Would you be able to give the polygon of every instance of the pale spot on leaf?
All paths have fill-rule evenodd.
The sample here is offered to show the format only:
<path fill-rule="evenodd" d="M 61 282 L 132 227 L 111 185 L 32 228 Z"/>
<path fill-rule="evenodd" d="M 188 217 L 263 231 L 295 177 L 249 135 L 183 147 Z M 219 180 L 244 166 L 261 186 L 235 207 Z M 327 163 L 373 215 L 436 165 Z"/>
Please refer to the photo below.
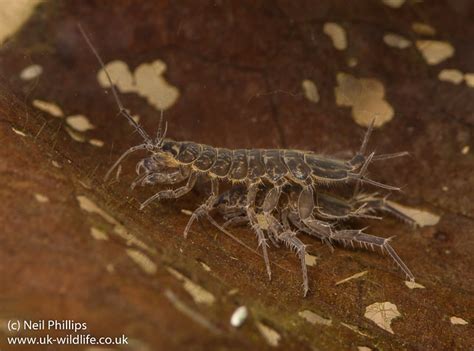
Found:
<path fill-rule="evenodd" d="M 176 102 L 179 96 L 179 90 L 175 87 L 171 85 L 163 78 L 163 74 L 166 70 L 166 64 L 160 60 L 156 60 L 151 63 L 144 63 L 137 67 L 132 75 L 128 65 L 122 61 L 115 60 L 106 65 L 106 69 L 114 82 L 120 91 L 125 93 L 132 92 L 147 99 L 148 103 L 155 107 L 159 111 L 168 109 Z M 102 87 L 109 87 L 110 85 L 103 69 L 98 72 L 97 79 Z"/>
<path fill-rule="evenodd" d="M 418 49 L 421 53 L 426 62 L 430 65 L 434 65 L 438 64 L 447 59 L 453 56 L 455 51 L 453 46 L 449 42 L 430 40 L 419 40 L 415 42 Z"/>
<path fill-rule="evenodd" d="M 412 30 L 416 33 L 421 35 L 432 36 L 436 34 L 436 32 L 435 28 L 425 23 L 419 22 L 414 22 L 412 25 Z"/>
<path fill-rule="evenodd" d="M 474 88 L 474 73 L 467 73 L 465 74 L 464 75 L 464 79 L 467 85 L 468 86 Z"/>
<path fill-rule="evenodd" d="M 281 337 L 279 333 L 275 330 L 264 324 L 260 322 L 257 322 L 256 325 L 259 331 L 269 345 L 273 347 L 277 347 L 279 344 Z"/>
<path fill-rule="evenodd" d="M 463 147 L 461 151 L 462 154 L 464 155 L 468 154 L 470 150 L 470 146 L 468 145 L 467 145 Z"/>
<path fill-rule="evenodd" d="M 405 285 L 410 289 L 425 289 L 425 286 L 422 285 L 413 281 L 404 281 Z"/>
<path fill-rule="evenodd" d="M 64 114 L 62 110 L 57 104 L 36 99 L 32 101 L 32 105 L 36 108 L 51 115 L 51 116 L 60 118 L 64 117 Z"/>
<path fill-rule="evenodd" d="M 398 310 L 396 305 L 390 302 L 377 302 L 366 307 L 365 317 L 371 320 L 375 323 L 381 328 L 393 334 L 394 333 L 391 327 L 392 320 L 396 318 L 401 316 Z"/>
<path fill-rule="evenodd" d="M 86 141 L 86 140 L 85 136 L 78 132 L 68 127 L 65 127 L 66 131 L 68 134 L 74 141 L 81 142 L 81 143 Z"/>
<path fill-rule="evenodd" d="M 199 261 L 200 265 L 202 266 L 205 271 L 210 272 L 211 270 L 211 268 L 205 263 L 201 261 Z"/>
<path fill-rule="evenodd" d="M 347 65 L 352 68 L 353 67 L 357 66 L 358 62 L 357 58 L 353 57 L 351 57 L 347 59 Z"/>
<path fill-rule="evenodd" d="M 103 231 L 95 227 L 91 227 L 90 229 L 90 233 L 92 237 L 96 240 L 108 240 L 109 238 L 107 234 Z"/>
<path fill-rule="evenodd" d="M 316 103 L 318 102 L 320 98 L 316 84 L 312 81 L 307 79 L 302 81 L 302 87 L 306 98 L 310 101 Z"/>
<path fill-rule="evenodd" d="M 467 321 L 462 318 L 454 316 L 453 315 L 450 319 L 451 324 L 456 325 L 467 325 L 468 323 Z"/>
<path fill-rule="evenodd" d="M 339 50 L 343 50 L 347 48 L 347 40 L 346 33 L 343 27 L 340 25 L 336 23 L 331 22 L 327 22 L 326 24 L 325 22 L 323 29 L 324 33 L 330 37 L 332 41 L 334 47 Z"/>
<path fill-rule="evenodd" d="M 34 196 L 37 202 L 38 201 L 40 203 L 45 203 L 49 202 L 49 198 L 46 196 L 39 193 L 35 193 Z"/>
<path fill-rule="evenodd" d="M 401 205 L 395 202 L 387 200 L 387 203 L 394 208 L 413 220 L 421 227 L 428 226 L 432 226 L 436 225 L 439 221 L 440 217 L 430 212 L 418 209 L 408 207 L 408 206 Z"/>
<path fill-rule="evenodd" d="M 315 266 L 317 261 L 317 257 L 313 255 L 306 253 L 305 254 L 305 264 L 308 266 Z"/>
<path fill-rule="evenodd" d="M 150 258 L 140 251 L 133 249 L 126 249 L 126 252 L 129 257 L 146 273 L 151 275 L 155 274 L 157 270 L 157 266 L 156 265 Z"/>
<path fill-rule="evenodd" d="M 400 49 L 404 49 L 410 47 L 412 43 L 411 42 L 411 41 L 400 35 L 392 33 L 388 33 L 384 35 L 383 39 L 384 41 L 388 46 Z"/>
<path fill-rule="evenodd" d="M 317 324 L 328 326 L 332 325 L 332 320 L 330 319 L 325 318 L 309 310 L 303 310 L 298 313 L 299 316 L 304 319 L 308 322 L 314 325 Z"/>
<path fill-rule="evenodd" d="M 438 75 L 438 79 L 442 81 L 449 82 L 455 84 L 459 84 L 464 80 L 464 76 L 462 72 L 456 69 L 443 69 Z"/>
<path fill-rule="evenodd" d="M 21 79 L 26 81 L 31 80 L 37 77 L 42 74 L 43 70 L 42 66 L 35 64 L 28 66 L 23 69 L 20 74 Z"/>
<path fill-rule="evenodd" d="M 17 0 L 13 1 L 1 1 L 2 8 L 0 12 L 0 46 L 6 40 L 19 30 L 28 19 L 32 15 L 37 4 L 41 2 L 41 0 Z"/>
<path fill-rule="evenodd" d="M 91 139 L 90 138 L 89 143 L 92 145 L 96 147 L 103 147 L 104 145 L 104 141 L 97 139 Z"/>
<path fill-rule="evenodd" d="M 175 277 L 183 282 L 183 286 L 185 290 L 189 293 L 196 303 L 208 305 L 212 305 L 216 300 L 213 294 L 208 291 L 185 276 L 171 267 L 168 267 L 167 270 Z"/>
<path fill-rule="evenodd" d="M 382 3 L 392 8 L 400 8 L 405 2 L 405 0 L 382 0 Z"/>
<path fill-rule="evenodd" d="M 349 74 L 339 72 L 337 75 L 338 86 L 335 88 L 336 104 L 340 106 L 348 106 L 352 107 L 352 114 L 354 119 L 359 125 L 368 127 L 375 117 L 375 127 L 379 127 L 391 120 L 394 115 L 394 111 L 391 105 L 385 99 L 385 90 L 383 84 L 376 79 L 370 78 L 364 78 L 358 79 Z"/>
<path fill-rule="evenodd" d="M 367 271 L 364 271 L 357 273 L 351 276 L 341 280 L 335 283 L 337 284 L 334 285 L 339 285 L 349 281 L 355 279 L 359 278 L 367 274 L 369 272 Z"/>
<path fill-rule="evenodd" d="M 364 346 L 357 346 L 357 350 L 360 351 L 372 351 L 372 349 L 368 347 Z"/>
<path fill-rule="evenodd" d="M 89 120 L 86 116 L 82 115 L 75 115 L 71 116 L 66 117 L 66 123 L 75 130 L 80 132 L 84 132 L 95 128 L 96 127 L 92 124 L 91 124 Z"/>

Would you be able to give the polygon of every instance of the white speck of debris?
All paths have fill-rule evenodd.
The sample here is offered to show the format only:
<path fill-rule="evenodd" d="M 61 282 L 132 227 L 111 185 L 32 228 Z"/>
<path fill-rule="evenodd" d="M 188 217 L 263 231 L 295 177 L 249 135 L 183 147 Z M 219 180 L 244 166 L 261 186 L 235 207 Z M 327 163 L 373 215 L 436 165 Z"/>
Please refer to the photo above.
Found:
<path fill-rule="evenodd" d="M 17 32 L 33 13 L 34 9 L 41 0 L 16 0 L 14 1 L 2 1 L 2 10 L 0 13 L 0 47 L 4 42 L 4 41 L 13 36 L 15 32 Z"/>
<path fill-rule="evenodd" d="M 239 306 L 233 313 L 230 319 L 230 324 L 234 327 L 238 328 L 239 327 L 244 323 L 248 316 L 248 310 L 246 306 Z"/>
<path fill-rule="evenodd" d="M 181 209 L 181 213 L 185 214 L 186 215 L 190 216 L 194 213 L 192 211 L 185 209 Z"/>
<path fill-rule="evenodd" d="M 428 226 L 433 226 L 437 224 L 441 217 L 430 212 L 418 209 L 408 207 L 408 206 L 401 205 L 392 201 L 387 201 L 387 203 L 413 220 L 421 227 Z"/>
<path fill-rule="evenodd" d="M 338 50 L 343 50 L 347 48 L 347 40 L 346 33 L 343 27 L 340 25 L 336 23 L 331 22 L 327 22 L 326 24 L 325 22 L 323 29 L 324 33 L 330 37 L 332 41 L 334 47 Z"/>
<path fill-rule="evenodd" d="M 456 69 L 444 69 L 439 72 L 438 77 L 439 80 L 452 83 L 455 84 L 459 84 L 464 80 L 464 76 L 462 72 Z"/>
<path fill-rule="evenodd" d="M 337 284 L 334 285 L 339 285 L 351 280 L 359 278 L 367 274 L 369 272 L 367 271 L 363 271 L 358 273 L 357 273 L 347 278 L 341 280 L 335 283 Z"/>
<path fill-rule="evenodd" d="M 425 286 L 422 285 L 413 281 L 404 281 L 405 285 L 410 289 L 425 289 Z"/>
<path fill-rule="evenodd" d="M 307 79 L 302 81 L 302 87 L 306 98 L 310 101 L 316 103 L 318 102 L 320 98 L 316 84 L 312 81 Z"/>
<path fill-rule="evenodd" d="M 327 318 L 325 318 L 309 310 L 303 310 L 298 313 L 299 316 L 304 319 L 308 322 L 314 325 L 317 324 L 328 326 L 332 326 L 332 320 Z"/>
<path fill-rule="evenodd" d="M 474 88 L 474 73 L 465 73 L 464 75 L 464 79 L 468 87 Z"/>
<path fill-rule="evenodd" d="M 453 316 L 450 319 L 451 324 L 456 325 L 467 325 L 468 323 L 467 321 L 459 317 Z"/>
<path fill-rule="evenodd" d="M 382 0 L 382 3 L 392 8 L 400 8 L 405 2 L 405 0 Z"/>
<path fill-rule="evenodd" d="M 62 167 L 57 161 L 53 160 L 51 162 L 54 167 L 58 168 L 62 168 Z"/>
<path fill-rule="evenodd" d="M 71 115 L 73 116 L 68 116 L 66 119 L 66 123 L 71 127 L 77 131 L 82 132 L 84 132 L 95 128 L 96 127 L 92 124 L 91 124 L 89 120 L 86 116 L 82 115 Z"/>
<path fill-rule="evenodd" d="M 140 251 L 133 249 L 126 249 L 126 252 L 129 257 L 146 273 L 151 275 L 155 274 L 157 270 L 157 266 L 150 258 Z"/>
<path fill-rule="evenodd" d="M 410 47 L 412 43 L 411 42 L 411 41 L 400 35 L 392 33 L 388 33 L 384 35 L 383 39 L 386 45 L 396 48 L 400 49 L 404 49 Z"/>
<path fill-rule="evenodd" d="M 210 272 L 211 270 L 211 268 L 205 263 L 201 261 L 199 261 L 199 262 L 205 271 Z"/>
<path fill-rule="evenodd" d="M 11 128 L 13 132 L 21 136 L 25 137 L 26 135 L 25 133 L 19 130 L 14 128 L 13 126 L 12 128 Z"/>
<path fill-rule="evenodd" d="M 42 74 L 43 70 L 42 66 L 35 64 L 28 66 L 23 69 L 20 74 L 21 79 L 26 81 L 31 80 L 37 77 Z"/>
<path fill-rule="evenodd" d="M 91 227 L 90 229 L 90 233 L 92 237 L 96 240 L 108 240 L 109 238 L 107 234 L 103 231 L 95 227 Z"/>
<path fill-rule="evenodd" d="M 450 189 L 446 186 L 442 186 L 442 190 L 446 192 Z"/>
<path fill-rule="evenodd" d="M 49 114 L 54 117 L 60 118 L 64 117 L 64 114 L 62 110 L 57 104 L 41 100 L 35 99 L 32 103 L 33 106 L 38 109 Z"/>
<path fill-rule="evenodd" d="M 357 346 L 357 350 L 360 351 L 372 351 L 372 349 L 368 347 L 364 346 Z"/>
<path fill-rule="evenodd" d="M 470 146 L 467 145 L 463 147 L 461 151 L 462 154 L 464 155 L 468 154 L 470 150 Z"/>
<path fill-rule="evenodd" d="M 85 136 L 68 127 L 65 127 L 66 131 L 71 138 L 75 141 L 80 142 L 82 143 L 86 141 L 86 140 Z"/>
<path fill-rule="evenodd" d="M 412 25 L 412 30 L 416 33 L 421 35 L 432 36 L 436 34 L 436 32 L 435 28 L 425 23 L 419 22 L 414 22 Z"/>
<path fill-rule="evenodd" d="M 97 139 L 89 139 L 89 143 L 94 146 L 97 147 L 103 147 L 104 145 L 104 141 Z"/>
<path fill-rule="evenodd" d="M 46 196 L 39 193 L 35 193 L 34 196 L 37 202 L 38 201 L 40 203 L 45 203 L 49 202 L 49 198 Z"/>
<path fill-rule="evenodd" d="M 338 86 L 335 88 L 336 104 L 340 106 L 347 106 L 352 107 L 352 116 L 356 123 L 365 127 L 369 126 L 375 117 L 375 127 L 380 127 L 391 120 L 394 115 L 394 111 L 391 105 L 385 99 L 385 89 L 383 85 L 379 80 L 371 78 L 364 78 L 358 79 L 349 74 L 339 72 L 337 75 Z"/>
<path fill-rule="evenodd" d="M 183 286 L 186 291 L 191 295 L 195 302 L 199 304 L 212 305 L 216 300 L 213 294 L 208 291 L 185 276 L 169 266 L 167 269 L 174 277 L 184 282 Z"/>
<path fill-rule="evenodd" d="M 264 324 L 260 322 L 257 322 L 256 325 L 259 331 L 264 338 L 270 346 L 274 347 L 278 347 L 281 338 L 280 334 L 275 330 Z"/>
<path fill-rule="evenodd" d="M 179 96 L 179 90 L 175 87 L 169 84 L 162 76 L 166 69 L 166 64 L 160 60 L 156 60 L 151 63 L 144 63 L 137 67 L 133 76 L 127 64 L 122 61 L 111 61 L 106 65 L 106 69 L 121 92 L 133 92 L 147 99 L 148 103 L 155 107 L 159 111 L 165 110 L 171 107 L 177 100 Z M 97 79 L 102 87 L 109 87 L 110 85 L 103 69 L 98 72 Z"/>
<path fill-rule="evenodd" d="M 432 40 L 419 40 L 415 42 L 418 49 L 421 53 L 426 62 L 430 65 L 434 65 L 438 64 L 447 59 L 453 56 L 455 51 L 453 46 L 448 42 Z"/>
<path fill-rule="evenodd" d="M 305 254 L 305 262 L 306 266 L 315 266 L 317 261 L 317 257 L 313 255 L 306 253 Z"/>
<path fill-rule="evenodd" d="M 401 316 L 398 310 L 396 305 L 390 302 L 377 302 L 366 307 L 366 311 L 364 316 L 369 319 L 376 323 L 379 327 L 393 334 L 394 333 L 391 327 L 392 320 L 396 318 Z"/>

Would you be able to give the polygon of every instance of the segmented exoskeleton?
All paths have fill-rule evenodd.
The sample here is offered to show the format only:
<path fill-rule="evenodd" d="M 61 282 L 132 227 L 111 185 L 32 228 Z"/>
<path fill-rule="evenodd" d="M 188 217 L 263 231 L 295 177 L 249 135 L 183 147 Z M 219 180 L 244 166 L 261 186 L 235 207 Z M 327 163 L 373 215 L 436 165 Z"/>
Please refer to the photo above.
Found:
<path fill-rule="evenodd" d="M 304 227 L 327 241 L 343 241 L 343 234 L 347 236 L 350 232 L 334 230 L 329 223 L 314 219 L 313 214 L 318 207 L 313 202 L 321 187 L 340 184 L 353 184 L 355 194 L 361 184 L 368 184 L 389 190 L 398 190 L 398 188 L 377 182 L 367 177 L 367 168 L 371 162 L 400 156 L 405 153 L 382 155 L 366 154 L 367 143 L 372 130 L 373 124 L 368 129 L 359 152 L 349 160 L 345 160 L 319 155 L 313 152 L 287 149 L 241 149 L 233 150 L 185 141 L 181 142 L 166 138 L 167 123 L 163 131 L 161 118 L 156 138 L 152 139 L 140 125 L 134 121 L 119 99 L 117 92 L 101 58 L 81 28 L 80 29 L 86 41 L 97 58 L 110 84 L 119 111 L 142 137 L 143 143 L 126 150 L 106 174 L 106 179 L 130 153 L 141 150 L 147 151 L 148 156 L 139 161 L 136 167 L 137 178 L 132 182 L 132 187 L 160 184 L 171 184 L 186 183 L 176 189 L 159 191 L 141 204 L 141 210 L 153 201 L 181 197 L 193 189 L 199 176 L 204 177 L 211 181 L 211 194 L 192 214 L 184 230 L 184 236 L 186 237 L 194 221 L 201 216 L 209 216 L 219 199 L 219 185 L 221 181 L 242 184 L 244 190 L 239 200 L 241 204 L 240 209 L 256 233 L 259 245 L 262 249 L 268 275 L 271 279 L 271 271 L 267 250 L 268 244 L 266 240 L 281 241 L 301 251 L 302 244 L 297 237 L 287 230 L 283 231 L 286 217 L 277 217 L 273 215 L 279 207 L 281 194 L 297 199 L 288 203 L 288 220 L 294 215 Z M 256 200 L 262 187 L 266 192 L 260 209 L 270 225 L 270 230 L 264 230 L 258 222 Z M 342 217 L 348 217 L 358 213 L 350 208 Z M 337 217 L 336 211 L 331 210 L 325 215 Z M 355 196 L 354 203 L 364 206 L 364 201 L 358 201 Z M 343 206 L 335 204 L 337 210 L 344 211 Z M 314 229 L 317 224 L 328 229 Z M 305 295 L 307 291 L 307 279 L 305 274 Z M 349 202 L 344 202 L 348 207 L 353 205 Z M 359 215 L 364 212 L 362 206 Z M 360 237 L 365 234 L 358 231 Z M 281 225 L 283 229 L 275 229 Z M 330 200 L 324 199 L 329 205 Z M 375 241 L 369 244 L 377 245 Z"/>

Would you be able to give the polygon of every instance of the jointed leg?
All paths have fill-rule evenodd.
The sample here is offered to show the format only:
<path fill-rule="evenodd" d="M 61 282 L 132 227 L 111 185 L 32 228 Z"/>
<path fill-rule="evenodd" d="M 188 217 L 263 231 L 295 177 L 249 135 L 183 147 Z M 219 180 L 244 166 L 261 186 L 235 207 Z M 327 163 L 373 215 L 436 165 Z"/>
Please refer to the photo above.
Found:
<path fill-rule="evenodd" d="M 411 281 L 415 280 L 414 276 L 406 265 L 391 246 L 389 242 L 392 238 L 384 238 L 364 233 L 362 230 L 340 230 L 338 231 L 334 231 L 331 236 L 333 240 L 341 242 L 346 245 L 350 244 L 354 247 L 354 242 L 362 247 L 363 246 L 367 249 L 369 245 L 373 250 L 374 246 L 379 247 L 383 253 L 384 249 L 388 253 L 398 266 L 406 275 Z"/>
<path fill-rule="evenodd" d="M 184 237 L 186 238 L 193 222 L 197 219 L 202 215 L 207 214 L 214 208 L 214 204 L 218 197 L 218 193 L 219 183 L 217 178 L 211 178 L 211 194 L 207 200 L 200 206 L 194 211 L 191 217 L 188 222 L 184 231 Z"/>
<path fill-rule="evenodd" d="M 270 280 L 271 280 L 271 273 L 270 262 L 268 256 L 267 247 L 269 246 L 262 230 L 258 222 L 256 214 L 254 209 L 256 197 L 258 189 L 258 184 L 250 184 L 247 193 L 246 212 L 251 226 L 257 235 L 258 241 L 258 245 L 262 247 L 262 250 L 267 272 Z"/>
<path fill-rule="evenodd" d="M 186 194 L 191 191 L 195 184 L 197 179 L 197 174 L 192 172 L 188 179 L 187 184 L 183 186 L 173 190 L 172 189 L 168 190 L 161 191 L 152 196 L 145 201 L 141 204 L 140 209 L 141 210 L 154 200 L 168 199 L 173 198 L 178 198 Z"/>

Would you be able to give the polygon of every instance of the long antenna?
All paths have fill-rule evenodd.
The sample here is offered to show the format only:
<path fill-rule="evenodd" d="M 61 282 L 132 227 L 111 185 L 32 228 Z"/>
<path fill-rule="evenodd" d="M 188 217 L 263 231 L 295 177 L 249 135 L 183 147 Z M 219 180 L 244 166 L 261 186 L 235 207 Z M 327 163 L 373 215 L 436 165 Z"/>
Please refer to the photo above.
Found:
<path fill-rule="evenodd" d="M 153 145 L 153 143 L 151 139 L 143 128 L 134 120 L 130 114 L 124 107 L 121 101 L 117 92 L 114 84 L 108 72 L 105 67 L 105 65 L 97 50 L 95 48 L 79 22 L 77 25 L 79 30 L 84 38 L 90 49 L 93 53 L 99 62 L 109 82 L 114 98 L 119 109 L 119 115 L 123 115 L 133 127 L 137 130 L 144 140 L 146 144 Z"/>

